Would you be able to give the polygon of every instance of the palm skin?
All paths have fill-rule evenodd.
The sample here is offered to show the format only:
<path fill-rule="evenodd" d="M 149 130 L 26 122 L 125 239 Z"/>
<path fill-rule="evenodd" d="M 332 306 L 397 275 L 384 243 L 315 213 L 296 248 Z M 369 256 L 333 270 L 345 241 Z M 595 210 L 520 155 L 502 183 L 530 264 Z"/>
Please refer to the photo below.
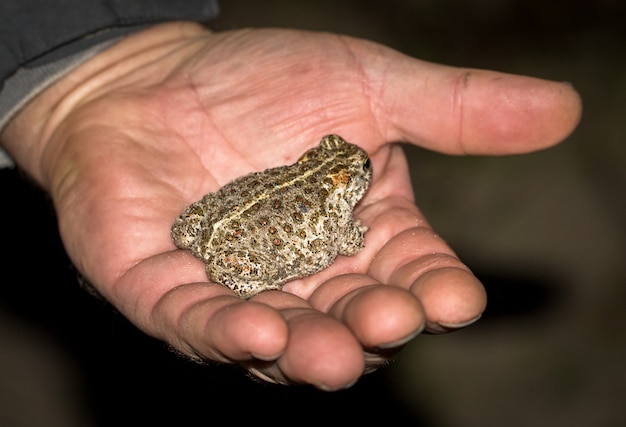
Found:
<path fill-rule="evenodd" d="M 442 239 L 434 233 L 414 203 L 404 152 L 391 141 L 406 141 L 450 154 L 510 154 L 548 147 L 565 138 L 577 123 L 581 107 L 575 91 L 563 84 L 484 71 L 451 68 L 414 60 L 377 44 L 336 35 L 283 30 L 246 30 L 213 34 L 191 23 L 160 25 L 125 40 L 81 67 L 45 93 L 10 123 L 2 140 L 13 157 L 49 190 L 57 210 L 61 235 L 71 260 L 100 293 L 142 330 L 171 344 L 178 351 L 193 358 L 242 364 L 259 377 L 279 383 L 309 383 L 326 390 L 342 389 L 385 362 L 421 331 L 444 332 L 465 326 L 480 317 L 486 303 L 485 290 Z M 368 151 L 375 172 L 372 185 L 354 213 L 368 228 L 364 250 L 354 257 L 339 257 L 331 267 L 312 276 L 286 284 L 282 291 L 266 291 L 245 302 L 220 285 L 209 283 L 202 263 L 187 252 L 174 247 L 169 227 L 185 206 L 242 174 L 293 162 L 328 133 L 337 133 Z"/>

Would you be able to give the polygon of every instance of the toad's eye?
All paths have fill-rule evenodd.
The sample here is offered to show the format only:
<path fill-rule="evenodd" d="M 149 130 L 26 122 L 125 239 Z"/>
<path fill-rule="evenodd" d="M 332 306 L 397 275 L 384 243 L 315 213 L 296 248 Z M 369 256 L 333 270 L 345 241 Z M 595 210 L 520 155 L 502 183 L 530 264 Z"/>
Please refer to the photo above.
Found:
<path fill-rule="evenodd" d="M 369 156 L 363 164 L 363 170 L 369 170 L 371 167 L 371 162 L 369 158 Z"/>

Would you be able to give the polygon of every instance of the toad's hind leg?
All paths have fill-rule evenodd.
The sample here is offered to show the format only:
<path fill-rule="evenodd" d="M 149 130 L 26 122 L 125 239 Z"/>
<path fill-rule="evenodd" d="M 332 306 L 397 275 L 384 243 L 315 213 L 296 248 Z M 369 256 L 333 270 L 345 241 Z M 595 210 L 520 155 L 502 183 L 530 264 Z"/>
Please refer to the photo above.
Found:
<path fill-rule="evenodd" d="M 208 193 L 200 200 L 189 205 L 177 218 L 171 228 L 171 233 L 173 240 L 178 247 L 185 249 L 191 248 L 197 241 L 199 236 L 208 229 L 213 219 L 211 216 L 211 209 L 216 203 L 219 197 L 214 193 Z"/>
<path fill-rule="evenodd" d="M 228 250 L 215 255 L 206 266 L 207 274 L 212 281 L 219 283 L 229 288 L 242 298 L 249 298 L 262 291 L 274 289 L 279 290 L 282 288 L 282 283 L 276 281 L 272 261 L 263 256 L 249 251 Z"/>

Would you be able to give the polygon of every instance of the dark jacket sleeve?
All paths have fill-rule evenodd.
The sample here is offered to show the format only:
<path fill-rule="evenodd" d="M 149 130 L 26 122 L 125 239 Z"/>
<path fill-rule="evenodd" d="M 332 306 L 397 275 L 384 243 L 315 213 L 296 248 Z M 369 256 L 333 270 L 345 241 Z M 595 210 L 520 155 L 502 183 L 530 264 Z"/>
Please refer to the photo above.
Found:
<path fill-rule="evenodd" d="M 218 14 L 218 0 L 0 0 L 0 131 L 20 109 L 47 87 L 91 57 L 126 35 L 160 22 L 179 20 L 206 22 Z M 0 168 L 13 164 L 0 147 Z"/>
<path fill-rule="evenodd" d="M 216 0 L 0 0 L 0 81 L 3 82 L 20 67 L 34 67 L 52 61 L 88 47 L 90 40 L 94 43 L 100 41 L 85 39 L 88 35 L 105 30 L 118 29 L 110 34 L 119 33 L 121 29 L 174 20 L 207 21 L 218 13 L 218 6 Z"/>

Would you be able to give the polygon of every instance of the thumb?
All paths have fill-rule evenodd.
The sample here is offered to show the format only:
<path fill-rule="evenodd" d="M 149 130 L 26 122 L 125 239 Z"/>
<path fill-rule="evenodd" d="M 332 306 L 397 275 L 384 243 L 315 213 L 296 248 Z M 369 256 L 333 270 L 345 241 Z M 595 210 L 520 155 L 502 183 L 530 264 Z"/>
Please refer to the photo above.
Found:
<path fill-rule="evenodd" d="M 426 148 L 449 154 L 479 154 L 496 155 L 522 153 L 549 147 L 563 140 L 574 130 L 580 119 L 582 107 L 579 95 L 570 84 L 484 70 L 457 68 L 417 60 L 392 51 L 383 62 L 377 54 L 373 67 L 363 67 L 370 70 L 370 81 L 380 82 L 380 90 L 371 92 L 379 95 L 378 104 L 385 117 L 378 120 L 388 139 L 412 142 Z"/>

